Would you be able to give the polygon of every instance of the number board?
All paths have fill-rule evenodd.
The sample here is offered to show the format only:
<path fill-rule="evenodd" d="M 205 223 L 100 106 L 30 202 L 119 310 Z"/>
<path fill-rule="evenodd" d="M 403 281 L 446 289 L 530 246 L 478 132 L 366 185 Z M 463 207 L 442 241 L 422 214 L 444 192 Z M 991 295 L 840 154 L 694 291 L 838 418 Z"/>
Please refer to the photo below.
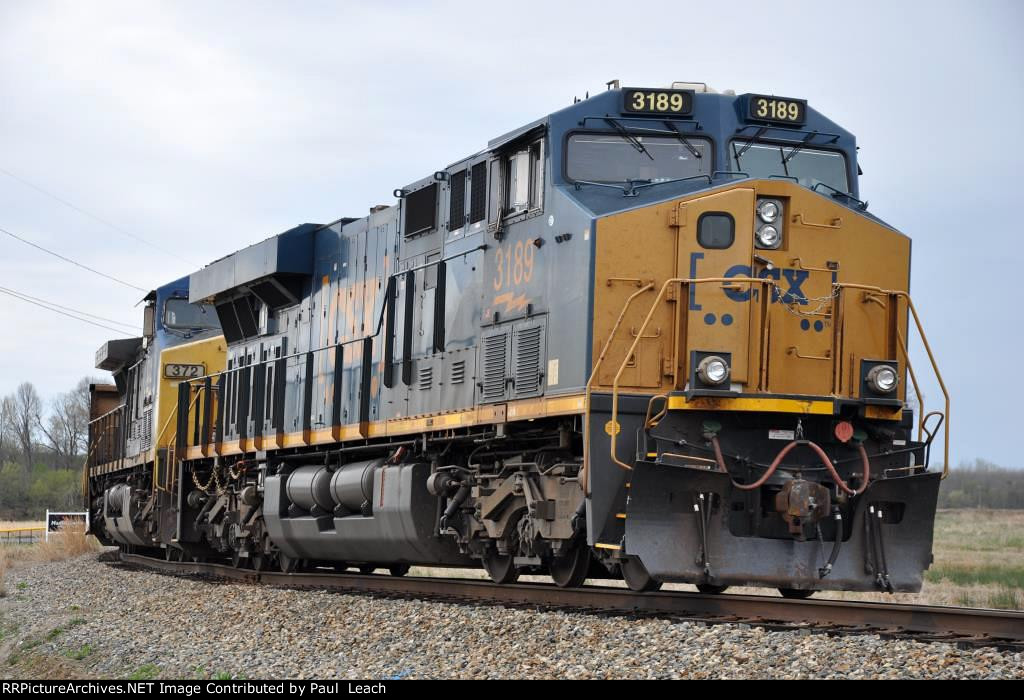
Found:
<path fill-rule="evenodd" d="M 205 367 L 201 364 L 180 364 L 175 363 L 165 365 L 164 372 L 165 378 L 174 379 L 192 379 L 204 376 L 205 372 Z"/>
<path fill-rule="evenodd" d="M 753 120 L 793 124 L 803 124 L 806 119 L 806 110 L 807 104 L 806 100 L 760 95 L 750 95 L 748 101 L 748 117 Z"/>
<path fill-rule="evenodd" d="M 689 116 L 693 111 L 693 90 L 623 88 L 623 113 L 662 115 Z"/>

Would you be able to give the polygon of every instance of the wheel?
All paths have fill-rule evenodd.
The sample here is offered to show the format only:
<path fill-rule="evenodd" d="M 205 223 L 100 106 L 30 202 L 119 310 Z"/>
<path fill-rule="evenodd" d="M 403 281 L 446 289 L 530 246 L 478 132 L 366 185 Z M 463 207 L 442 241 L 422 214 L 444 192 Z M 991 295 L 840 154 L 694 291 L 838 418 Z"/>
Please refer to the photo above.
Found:
<path fill-rule="evenodd" d="M 368 575 L 374 573 L 377 567 L 375 565 L 367 564 L 363 564 L 358 567 L 359 572 L 364 575 Z"/>
<path fill-rule="evenodd" d="M 231 557 L 231 565 L 235 568 L 247 568 L 250 562 L 249 558 L 242 557 L 240 550 L 232 550 Z"/>
<path fill-rule="evenodd" d="M 278 556 L 278 562 L 281 572 L 288 574 L 293 573 L 298 569 L 299 559 L 288 556 L 282 552 Z"/>
<path fill-rule="evenodd" d="M 173 562 L 178 561 L 177 552 L 175 548 L 169 546 L 166 547 L 164 552 L 165 560 L 169 562 Z"/>
<path fill-rule="evenodd" d="M 401 577 L 406 575 L 410 571 L 410 566 L 405 564 L 392 565 L 394 566 L 389 567 L 389 572 L 392 576 Z"/>
<path fill-rule="evenodd" d="M 712 595 L 713 594 L 722 594 L 730 587 L 726 585 L 702 584 L 697 584 L 696 587 L 700 593 Z"/>
<path fill-rule="evenodd" d="M 496 549 L 492 547 L 488 551 L 483 558 L 483 565 L 490 578 L 495 582 L 501 584 L 506 584 L 515 582 L 519 576 L 519 572 L 514 563 L 514 555 L 510 554 L 504 555 L 499 554 Z"/>
<path fill-rule="evenodd" d="M 811 590 L 784 588 L 780 588 L 778 589 L 782 597 L 789 599 L 806 599 L 812 596 L 816 591 Z"/>
<path fill-rule="evenodd" d="M 253 571 L 260 572 L 264 570 L 266 563 L 265 555 L 261 552 L 251 554 L 250 560 Z"/>
<path fill-rule="evenodd" d="M 638 592 L 653 591 L 658 590 L 661 586 L 661 582 L 652 578 L 640 560 L 634 557 L 631 557 L 624 560 L 620 565 L 620 570 L 627 585 L 631 590 Z"/>
<path fill-rule="evenodd" d="M 569 552 L 564 555 L 553 559 L 549 566 L 549 572 L 556 585 L 563 588 L 572 588 L 579 587 L 585 580 L 589 571 L 591 562 L 591 550 L 584 542 L 578 540 L 570 546 Z"/>

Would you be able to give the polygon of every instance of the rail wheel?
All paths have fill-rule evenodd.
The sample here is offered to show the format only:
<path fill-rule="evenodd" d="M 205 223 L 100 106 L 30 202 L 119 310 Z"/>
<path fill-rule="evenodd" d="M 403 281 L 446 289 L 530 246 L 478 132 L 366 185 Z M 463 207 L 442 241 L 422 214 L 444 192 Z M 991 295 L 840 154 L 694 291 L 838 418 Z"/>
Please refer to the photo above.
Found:
<path fill-rule="evenodd" d="M 231 565 L 235 568 L 247 568 L 250 562 L 250 558 L 242 558 L 240 550 L 232 550 L 231 557 Z"/>
<path fill-rule="evenodd" d="M 721 594 L 728 590 L 729 586 L 725 585 L 703 584 L 696 584 L 696 587 L 700 593 L 707 594 Z"/>
<path fill-rule="evenodd" d="M 511 553 L 504 555 L 499 554 L 495 547 L 490 547 L 484 556 L 482 562 L 487 573 L 494 582 L 501 584 L 513 583 L 519 578 L 519 571 L 514 562 L 514 554 Z"/>
<path fill-rule="evenodd" d="M 591 555 L 590 548 L 583 542 L 578 540 L 569 547 L 569 552 L 562 556 L 553 558 L 549 566 L 549 572 L 556 585 L 563 588 L 572 588 L 579 587 L 585 580 L 589 571 L 591 562 Z"/>
<path fill-rule="evenodd" d="M 358 567 L 359 574 L 368 575 L 374 573 L 377 567 L 371 564 L 363 564 Z"/>
<path fill-rule="evenodd" d="M 278 554 L 278 562 L 281 572 L 288 574 L 293 573 L 298 569 L 299 559 L 289 556 L 282 552 Z"/>
<path fill-rule="evenodd" d="M 661 582 L 652 578 L 640 560 L 634 557 L 629 557 L 620 564 L 620 570 L 627 585 L 630 589 L 637 592 L 652 591 L 658 590 L 661 586 Z"/>
<path fill-rule="evenodd" d="M 401 577 L 406 575 L 410 571 L 410 566 L 405 564 L 392 565 L 394 566 L 389 567 L 389 572 L 392 576 Z"/>
<path fill-rule="evenodd" d="M 816 591 L 811 590 L 784 588 L 778 588 L 779 591 L 783 598 L 792 599 L 806 599 L 812 596 Z"/>

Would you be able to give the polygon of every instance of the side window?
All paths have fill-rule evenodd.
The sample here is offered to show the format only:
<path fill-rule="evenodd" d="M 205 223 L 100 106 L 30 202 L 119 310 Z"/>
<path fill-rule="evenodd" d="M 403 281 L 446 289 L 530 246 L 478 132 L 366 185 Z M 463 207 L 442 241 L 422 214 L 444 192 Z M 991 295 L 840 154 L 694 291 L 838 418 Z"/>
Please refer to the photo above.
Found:
<path fill-rule="evenodd" d="M 437 183 L 433 183 L 408 195 L 405 200 L 405 224 L 404 235 L 409 236 L 430 231 L 436 227 L 437 199 L 438 192 Z"/>
<path fill-rule="evenodd" d="M 505 160 L 504 173 L 504 215 L 509 216 L 542 207 L 543 181 L 543 153 L 542 142 L 538 141 L 508 155 Z"/>
<path fill-rule="evenodd" d="M 733 244 L 735 237 L 735 221 L 730 214 L 722 212 L 710 212 L 700 215 L 698 222 L 698 242 L 702 247 L 710 249 L 727 249 Z"/>

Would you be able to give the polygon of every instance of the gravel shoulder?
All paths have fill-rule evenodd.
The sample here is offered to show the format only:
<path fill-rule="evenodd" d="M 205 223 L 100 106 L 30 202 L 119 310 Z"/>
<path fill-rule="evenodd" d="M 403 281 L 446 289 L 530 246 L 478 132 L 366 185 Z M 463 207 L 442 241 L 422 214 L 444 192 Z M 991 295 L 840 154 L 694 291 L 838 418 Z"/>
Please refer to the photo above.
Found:
<path fill-rule="evenodd" d="M 186 579 L 108 566 L 93 554 L 66 561 L 47 563 L 16 570 L 8 575 L 9 596 L 0 600 L 0 678 L 346 678 L 351 679 L 450 678 L 1024 678 L 1024 654 L 984 649 L 960 650 L 951 645 L 880 639 L 876 636 L 835 637 L 797 632 L 771 632 L 742 625 L 701 625 L 697 624 L 375 598 L 322 591 L 296 591 Z"/>

